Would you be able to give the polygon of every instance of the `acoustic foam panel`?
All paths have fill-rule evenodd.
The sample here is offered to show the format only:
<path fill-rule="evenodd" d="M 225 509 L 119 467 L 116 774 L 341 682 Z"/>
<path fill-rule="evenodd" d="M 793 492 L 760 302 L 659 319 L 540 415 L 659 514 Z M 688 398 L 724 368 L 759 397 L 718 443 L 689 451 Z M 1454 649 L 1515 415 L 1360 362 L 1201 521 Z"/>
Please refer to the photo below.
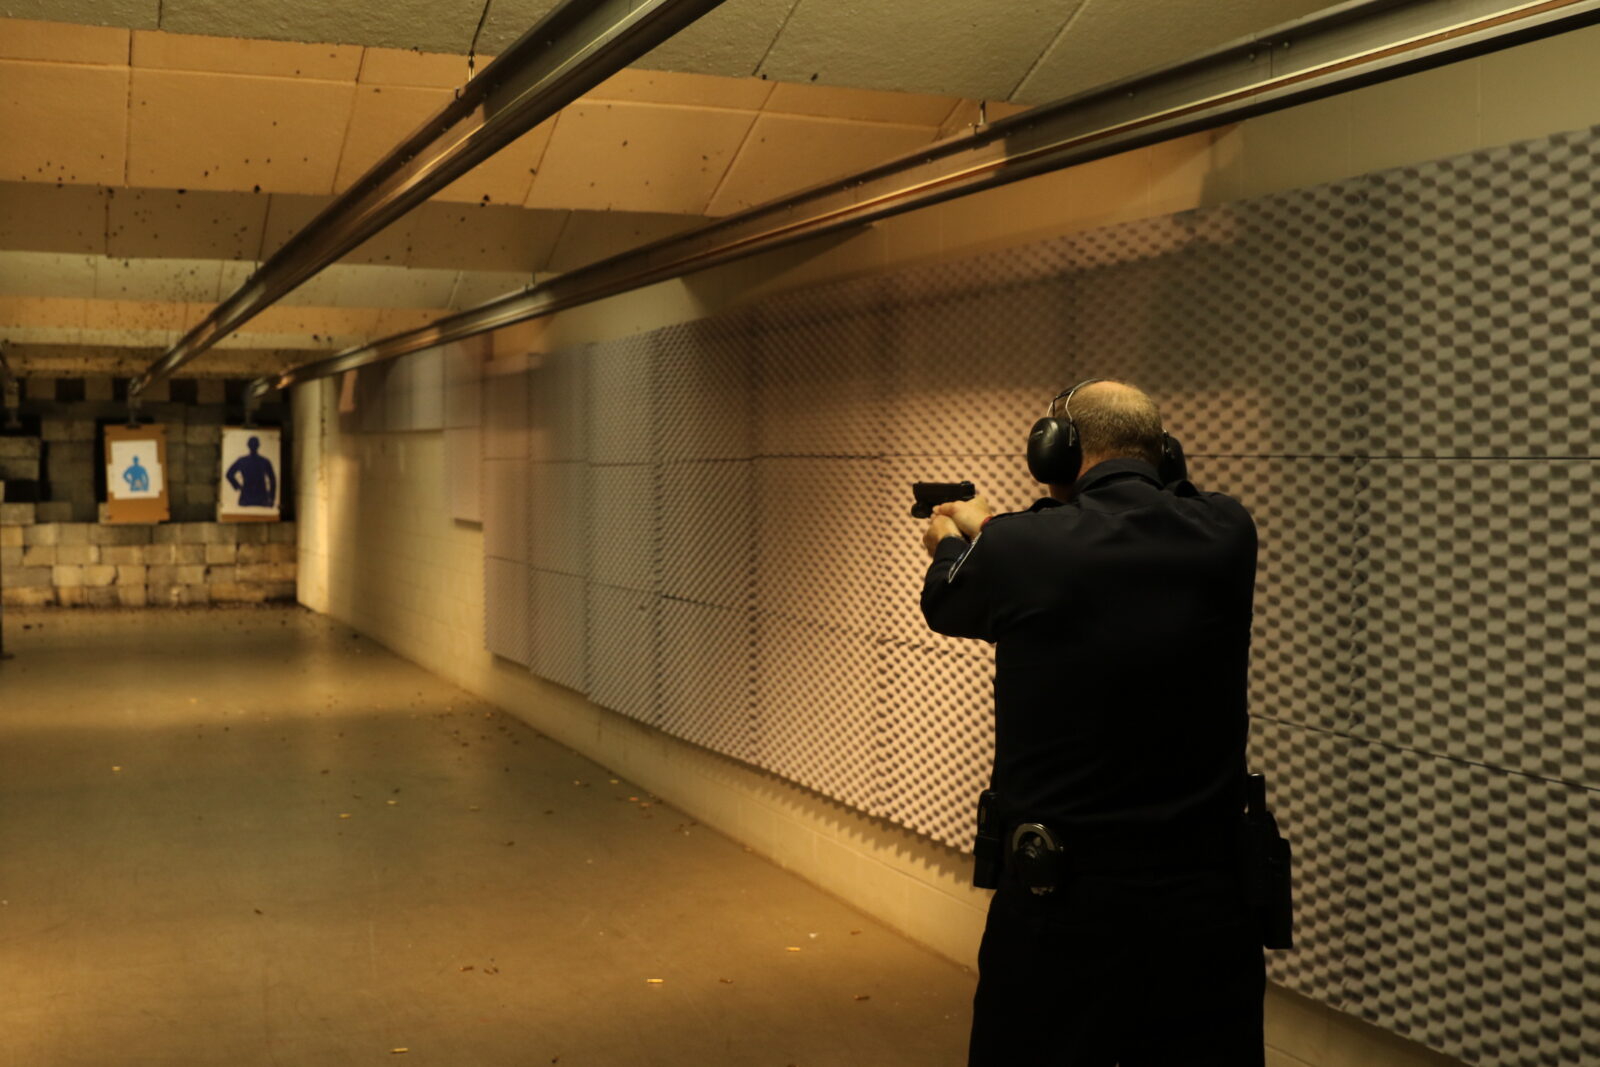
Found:
<path fill-rule="evenodd" d="M 651 392 L 654 381 L 653 361 L 655 346 L 653 335 L 645 334 L 610 343 L 591 346 L 587 357 L 586 402 L 587 460 L 593 464 L 629 464 L 648 463 L 655 460 L 658 428 L 652 416 L 655 402 Z"/>
<path fill-rule="evenodd" d="M 751 350 L 753 336 L 745 316 L 738 314 L 674 326 L 654 333 L 652 412 L 658 430 L 656 458 L 667 462 L 709 460 L 749 460 L 754 454 L 754 425 L 753 398 L 755 362 Z"/>
<path fill-rule="evenodd" d="M 525 564 L 529 562 L 532 537 L 529 521 L 529 464 L 523 459 L 485 459 L 483 463 L 483 493 L 484 543 L 486 556 Z"/>
<path fill-rule="evenodd" d="M 647 464 L 607 466 L 590 466 L 586 469 L 590 539 L 589 575 L 596 581 L 611 586 L 655 593 L 660 592 L 661 518 L 656 468 Z"/>
<path fill-rule="evenodd" d="M 1594 401 L 1600 381 L 1593 350 L 1600 335 L 1593 289 L 1595 264 L 1600 261 L 1600 216 L 1590 179 L 1600 165 L 1600 134 L 1586 129 L 1369 176 L 1362 184 L 1371 215 L 1373 329 L 1371 394 L 1374 453 L 1393 456 L 1508 457 L 1592 457 L 1600 452 L 1600 418 Z"/>
<path fill-rule="evenodd" d="M 674 736 L 748 762 L 757 762 L 755 719 L 755 633 L 753 612 L 749 608 L 733 609 L 665 598 L 661 603 L 661 728 Z"/>
<path fill-rule="evenodd" d="M 1360 649 L 1361 698 L 1352 734 L 1384 743 L 1594 788 L 1600 787 L 1600 605 L 1591 546 L 1600 543 L 1600 496 L 1593 462 L 1566 460 L 1489 461 L 1376 460 L 1363 471 L 1362 549 L 1356 570 Z"/>
<path fill-rule="evenodd" d="M 1346 1010 L 1472 1063 L 1509 1067 L 1587 1065 L 1600 1061 L 1600 1001 L 1594 996 L 1600 956 L 1600 793 L 1417 752 L 1370 744 L 1358 746 L 1350 812 L 1352 932 Z"/>
<path fill-rule="evenodd" d="M 528 567 L 523 563 L 488 556 L 484 562 L 485 646 L 490 653 L 528 667 L 533 661 L 533 620 L 530 601 Z"/>
<path fill-rule="evenodd" d="M 887 714 L 875 698 L 877 663 L 881 641 L 864 634 L 758 611 L 756 621 L 756 670 L 755 763 L 870 814 L 887 814 L 884 768 L 888 758 Z"/>
<path fill-rule="evenodd" d="M 595 703 L 646 724 L 657 725 L 660 719 L 661 601 L 656 594 L 589 583 L 587 603 L 587 693 Z"/>
<path fill-rule="evenodd" d="M 568 688 L 583 691 L 588 679 L 588 583 L 584 577 L 529 568 L 533 613 L 531 669 L 540 676 Z"/>
<path fill-rule="evenodd" d="M 538 463 L 584 462 L 588 456 L 588 389 L 591 346 L 581 345 L 562 349 L 537 357 L 529 374 L 530 402 L 530 457 Z M 636 406 L 613 413 L 620 418 L 638 418 Z"/>
<path fill-rule="evenodd" d="M 986 643 L 933 647 L 908 641 L 892 640 L 877 642 L 876 689 L 886 719 L 884 816 L 949 845 L 970 851 L 975 833 L 976 798 L 989 785 L 994 749 L 992 701 L 993 651 Z M 929 788 L 930 773 L 940 777 L 939 788 Z"/>
<path fill-rule="evenodd" d="M 589 558 L 602 541 L 617 535 L 592 525 L 590 499 L 592 487 L 587 466 L 579 461 L 528 464 L 526 526 L 529 532 L 529 560 L 538 569 L 581 577 L 589 575 Z"/>
<path fill-rule="evenodd" d="M 778 299 L 755 318 L 752 348 L 756 358 L 755 397 L 755 441 L 758 456 L 874 457 L 882 454 L 886 443 L 886 415 L 889 410 L 887 367 L 888 325 L 871 282 L 830 288 Z"/>
<path fill-rule="evenodd" d="M 750 606 L 754 590 L 755 564 L 755 509 L 754 464 L 748 460 L 675 462 L 659 466 L 661 588 L 667 596 L 703 604 L 743 610 Z"/>

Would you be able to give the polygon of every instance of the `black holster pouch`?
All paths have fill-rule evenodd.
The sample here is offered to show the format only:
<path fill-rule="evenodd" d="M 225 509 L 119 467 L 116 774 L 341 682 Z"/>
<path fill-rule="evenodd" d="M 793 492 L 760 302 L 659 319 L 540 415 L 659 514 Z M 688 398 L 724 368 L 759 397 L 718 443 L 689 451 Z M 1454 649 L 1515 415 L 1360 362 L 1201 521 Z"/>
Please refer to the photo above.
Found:
<path fill-rule="evenodd" d="M 980 796 L 977 813 L 977 827 L 974 849 L 975 861 L 973 883 L 978 888 L 996 889 L 1000 885 L 1004 862 L 1002 837 L 1003 829 L 1003 815 L 998 792 L 986 789 Z"/>
<path fill-rule="evenodd" d="M 1249 774 L 1246 779 L 1246 809 L 1239 826 L 1239 853 L 1243 870 L 1243 883 L 1249 912 L 1258 927 L 1263 947 L 1270 949 L 1288 949 L 1293 947 L 1293 919 L 1290 844 L 1280 834 L 1275 818 L 1267 808 L 1265 777 L 1260 774 Z"/>

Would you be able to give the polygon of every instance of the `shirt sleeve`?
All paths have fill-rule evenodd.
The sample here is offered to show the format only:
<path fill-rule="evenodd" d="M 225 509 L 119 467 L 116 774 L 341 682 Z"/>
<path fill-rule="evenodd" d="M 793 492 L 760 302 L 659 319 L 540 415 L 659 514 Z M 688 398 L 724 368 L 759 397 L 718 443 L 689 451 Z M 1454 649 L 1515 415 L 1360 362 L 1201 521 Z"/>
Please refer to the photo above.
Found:
<path fill-rule="evenodd" d="M 925 577 L 921 598 L 921 608 L 926 622 L 933 631 L 949 636 L 993 641 L 992 584 L 984 560 L 982 533 L 970 545 L 961 538 L 949 537 L 940 541 Z"/>

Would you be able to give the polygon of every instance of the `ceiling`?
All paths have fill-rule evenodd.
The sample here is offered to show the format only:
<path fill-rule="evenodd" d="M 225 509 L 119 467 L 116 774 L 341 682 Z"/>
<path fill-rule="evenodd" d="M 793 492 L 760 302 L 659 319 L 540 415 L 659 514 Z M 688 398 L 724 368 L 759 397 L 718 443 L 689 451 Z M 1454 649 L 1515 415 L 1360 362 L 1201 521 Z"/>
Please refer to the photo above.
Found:
<path fill-rule="evenodd" d="M 1330 5 L 1328 0 L 1027 0 L 907 3 L 902 0 L 728 0 L 639 63 L 640 68 L 965 97 L 1033 104 L 1057 98 L 1185 57 Z M 373 0 L 335 5 L 323 0 L 0 0 L 0 16 L 262 40 L 320 42 L 465 55 L 487 5 L 479 51 L 495 55 L 557 5 L 553 0 Z"/>
<path fill-rule="evenodd" d="M 289 361 L 369 339 L 755 203 L 865 167 L 968 128 L 986 101 L 990 119 L 1150 68 L 1324 7 L 1328 0 L 1029 0 L 931 7 L 884 0 L 729 0 L 710 15 L 537 128 L 250 325 L 232 344 Z M 467 74 L 466 55 L 486 0 L 395 0 L 343 5 L 307 0 L 0 0 L 0 58 L 0 334 L 27 365 L 93 369 L 97 359 L 168 346 L 366 168 L 447 101 Z M 551 0 L 489 0 L 478 58 L 504 47 L 553 6 Z"/>

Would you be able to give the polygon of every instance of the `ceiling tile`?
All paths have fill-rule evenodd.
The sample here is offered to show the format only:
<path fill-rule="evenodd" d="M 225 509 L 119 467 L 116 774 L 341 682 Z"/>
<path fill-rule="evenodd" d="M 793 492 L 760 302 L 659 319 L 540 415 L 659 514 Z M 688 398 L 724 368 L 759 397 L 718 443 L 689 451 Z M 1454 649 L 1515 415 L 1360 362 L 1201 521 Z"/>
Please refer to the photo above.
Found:
<path fill-rule="evenodd" d="M 466 82 L 467 66 L 465 56 L 443 53 L 421 52 L 407 49 L 367 48 L 361 66 L 359 80 L 362 84 L 453 89 Z M 477 58 L 477 68 L 480 72 L 489 60 L 480 54 Z"/>
<path fill-rule="evenodd" d="M 782 82 L 820 81 L 825 84 L 942 94 L 980 99 L 1006 99 L 1077 9 L 1082 0 L 1011 0 L 1005 3 L 968 4 L 930 12 L 924 5 L 901 3 L 851 5 L 845 18 L 839 4 L 818 0 L 802 0 L 761 67 L 761 73 Z M 1127 5 L 1139 9 L 1147 22 L 1151 20 L 1145 5 Z"/>
<path fill-rule="evenodd" d="M 936 131 L 929 127 L 850 122 L 763 113 L 708 209 L 708 215 L 726 215 L 834 178 L 857 172 L 932 142 Z"/>
<path fill-rule="evenodd" d="M 117 185 L 123 184 L 127 129 L 128 69 L 115 67 L 93 67 L 19 61 L 0 61 L 0 180 L 37 181 L 53 183 Z"/>
<path fill-rule="evenodd" d="M 261 194 L 196 191 L 181 194 L 173 190 L 115 189 L 109 203 L 108 254 L 119 257 L 181 258 L 230 260 L 253 259 L 259 254 L 270 197 Z"/>
<path fill-rule="evenodd" d="M 435 195 L 435 199 L 461 203 L 515 205 L 523 204 L 542 163 L 556 125 L 556 120 L 550 120 L 529 131 Z"/>
<path fill-rule="evenodd" d="M 97 257 L 37 252 L 2 252 L 0 256 L 0 294 L 11 296 L 32 296 L 74 298 L 91 298 L 95 296 Z"/>
<path fill-rule="evenodd" d="M 330 267 L 330 272 L 337 271 L 338 287 L 337 306 L 380 308 L 444 308 L 449 306 L 459 271 L 373 266 Z"/>
<path fill-rule="evenodd" d="M 718 7 L 643 57 L 634 66 L 651 69 L 680 70 L 738 78 L 755 75 L 762 60 L 796 5 L 796 0 L 729 0 Z"/>
<path fill-rule="evenodd" d="M 354 84 L 252 76 L 135 69 L 133 77 L 128 176 L 130 184 L 168 188 L 261 189 L 273 192 L 320 193 L 331 190 L 356 88 Z"/>
<path fill-rule="evenodd" d="M 75 25 L 71 23 L 5 19 L 0 21 L 0 59 L 20 59 L 67 63 L 82 63 L 114 66 L 127 64 L 129 55 L 129 31 L 121 28 Z"/>
<path fill-rule="evenodd" d="M 679 214 L 653 214 L 618 212 L 574 211 L 563 231 L 550 260 L 549 269 L 555 272 L 565 272 L 641 246 L 703 224 L 703 219 Z"/>
<path fill-rule="evenodd" d="M 584 101 L 602 100 L 759 110 L 771 95 L 776 83 L 756 78 L 738 78 L 625 68 L 583 96 Z"/>
<path fill-rule="evenodd" d="M 213 260 L 156 259 L 102 259 L 97 261 L 95 295 L 97 300 L 114 300 L 216 303 L 220 297 L 221 262 Z"/>
<path fill-rule="evenodd" d="M 284 307 L 323 307 L 338 306 L 343 272 L 357 267 L 337 264 L 326 268 L 278 300 L 275 306 Z"/>
<path fill-rule="evenodd" d="M 1157 19 L 1146 6 L 1119 0 L 1089 0 L 1011 99 L 1036 104 L 1066 97 L 1098 86 L 1197 55 L 1213 48 L 1330 6 L 1332 0 L 1209 0 L 1205 3 L 1164 4 Z"/>
<path fill-rule="evenodd" d="M 417 87 L 361 85 L 357 91 L 355 107 L 338 172 L 336 189 L 343 191 L 360 179 L 372 166 L 453 99 L 451 90 Z M 510 204 L 520 205 L 524 201 L 550 136 L 552 124 L 547 123 L 526 134 L 435 195 L 440 199 L 458 202 Z"/>
<path fill-rule="evenodd" d="M 388 152 L 420 127 L 425 120 L 442 109 L 453 98 L 449 89 L 360 85 L 355 92 L 353 111 L 339 162 L 334 188 L 341 192 L 350 187 Z"/>
<path fill-rule="evenodd" d="M 777 83 L 764 109 L 768 112 L 805 115 L 820 117 L 938 127 L 949 118 L 959 101 L 956 97 L 842 88 L 827 86 Z"/>
<path fill-rule="evenodd" d="M 108 190 L 93 186 L 69 185 L 44 185 L 27 182 L 0 182 L 0 249 L 27 251 L 87 254 L 105 254 L 106 248 Z"/>
<path fill-rule="evenodd" d="M 753 112 L 617 103 L 573 104 L 562 113 L 527 202 L 529 207 L 540 207 L 700 214 L 751 127 Z"/>
<path fill-rule="evenodd" d="M 181 34 L 155 31 L 135 31 L 133 35 L 132 66 L 144 68 L 288 77 L 335 81 L 354 81 L 360 68 L 363 48 L 353 45 L 314 44 Z"/>
<path fill-rule="evenodd" d="M 176 33 L 203 34 L 275 40 L 321 41 L 466 53 L 483 8 L 482 0 L 387 0 L 358 6 L 321 0 L 277 0 L 273 2 L 227 3 L 216 0 L 161 0 L 161 28 Z"/>
<path fill-rule="evenodd" d="M 99 299 L 85 302 L 84 328 L 94 330 L 184 331 L 189 324 L 187 306 L 183 303 L 108 299 Z"/>
<path fill-rule="evenodd" d="M 451 307 L 458 310 L 472 308 L 506 294 L 524 289 L 533 281 L 533 274 L 527 273 L 463 271 L 458 283 Z"/>
<path fill-rule="evenodd" d="M 412 236 L 405 266 L 493 271 L 530 272 L 544 268 L 565 224 L 567 211 L 537 211 L 514 207 L 442 203 L 434 201 L 411 212 Z"/>
<path fill-rule="evenodd" d="M 265 234 L 260 254 L 265 257 L 273 255 L 292 237 L 311 223 L 335 198 L 328 196 L 304 196 L 282 193 L 271 196 L 265 226 Z M 382 265 L 404 265 L 414 244 L 411 238 L 414 213 L 401 218 L 343 257 L 339 262 Z"/>
<path fill-rule="evenodd" d="M 0 295 L 0 327 L 8 328 L 7 339 L 17 340 L 10 328 L 25 326 L 71 328 L 80 328 L 84 325 L 90 300 L 78 298 L 58 298 Z M 4 257 L 0 254 L 0 271 L 4 271 Z"/>
<path fill-rule="evenodd" d="M 320 344 L 332 342 L 336 344 L 358 342 L 375 335 L 379 322 L 380 311 L 367 308 L 301 307 L 278 305 L 268 309 L 245 326 L 243 336 L 254 335 L 254 343 L 261 344 L 261 335 L 300 335 L 306 342 Z"/>
<path fill-rule="evenodd" d="M 8 17 L 107 26 L 155 29 L 159 25 L 162 0 L 6 0 L 4 12 Z"/>

